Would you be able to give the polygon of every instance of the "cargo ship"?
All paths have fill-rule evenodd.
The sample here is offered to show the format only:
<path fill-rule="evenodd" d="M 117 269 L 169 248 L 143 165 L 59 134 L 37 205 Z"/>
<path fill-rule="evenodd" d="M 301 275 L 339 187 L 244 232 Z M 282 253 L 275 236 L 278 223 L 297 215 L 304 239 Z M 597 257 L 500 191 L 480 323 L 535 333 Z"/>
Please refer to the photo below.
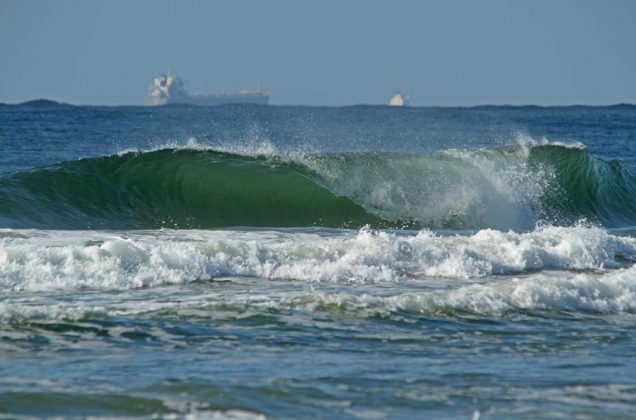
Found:
<path fill-rule="evenodd" d="M 196 94 L 190 94 L 185 88 L 185 83 L 182 79 L 172 75 L 162 75 L 153 79 L 148 89 L 148 93 L 147 104 L 152 105 L 179 104 L 191 104 L 205 106 L 211 106 L 235 103 L 264 104 L 268 104 L 271 93 L 270 89 L 262 89 L 258 83 L 256 88 L 248 89 L 244 89 L 236 93 Z"/>

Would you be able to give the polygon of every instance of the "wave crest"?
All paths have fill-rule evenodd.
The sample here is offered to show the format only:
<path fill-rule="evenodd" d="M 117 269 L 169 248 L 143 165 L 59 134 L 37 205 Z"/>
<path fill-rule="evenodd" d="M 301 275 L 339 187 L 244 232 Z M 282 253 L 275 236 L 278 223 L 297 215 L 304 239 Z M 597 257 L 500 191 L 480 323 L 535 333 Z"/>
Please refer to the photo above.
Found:
<path fill-rule="evenodd" d="M 539 225 L 573 225 L 583 218 L 610 228 L 636 225 L 636 178 L 628 166 L 619 161 L 605 161 L 594 157 L 584 148 L 541 142 L 522 143 L 498 149 L 447 150 L 431 155 L 414 155 L 391 153 L 342 153 L 278 156 L 268 149 L 266 155 L 222 152 L 201 147 L 132 152 L 100 158 L 66 162 L 57 166 L 18 173 L 0 178 L 0 221 L 4 226 L 16 228 L 53 228 L 90 229 L 201 228 L 247 226 L 274 227 L 314 226 L 358 228 L 365 225 L 375 228 L 398 227 L 441 229 L 499 229 L 530 230 Z"/>

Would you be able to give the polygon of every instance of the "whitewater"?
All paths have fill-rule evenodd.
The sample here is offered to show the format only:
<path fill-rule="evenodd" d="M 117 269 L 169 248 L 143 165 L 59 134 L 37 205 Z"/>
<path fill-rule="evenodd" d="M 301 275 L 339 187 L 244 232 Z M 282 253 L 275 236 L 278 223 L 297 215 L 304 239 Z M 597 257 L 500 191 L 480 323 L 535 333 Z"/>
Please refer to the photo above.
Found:
<path fill-rule="evenodd" d="M 394 108 L 370 106 L 335 108 L 250 106 L 193 107 L 80 107 L 51 103 L 0 106 L 0 264 L 0 414 L 4 416 L 92 416 L 252 418 L 291 417 L 627 418 L 633 412 L 636 393 L 634 349 L 636 341 L 636 108 L 629 105 L 606 107 L 558 107 Z"/>

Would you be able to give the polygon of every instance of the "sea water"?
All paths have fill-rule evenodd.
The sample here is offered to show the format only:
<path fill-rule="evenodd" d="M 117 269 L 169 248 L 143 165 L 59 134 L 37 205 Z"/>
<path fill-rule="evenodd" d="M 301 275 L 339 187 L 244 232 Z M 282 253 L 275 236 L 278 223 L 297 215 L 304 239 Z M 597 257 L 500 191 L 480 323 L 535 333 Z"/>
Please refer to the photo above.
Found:
<path fill-rule="evenodd" d="M 223 106 L 95 107 L 37 102 L 0 108 L 0 416 L 109 416 L 245 418 L 281 417 L 394 418 L 626 418 L 636 407 L 636 106 L 443 108 Z"/>

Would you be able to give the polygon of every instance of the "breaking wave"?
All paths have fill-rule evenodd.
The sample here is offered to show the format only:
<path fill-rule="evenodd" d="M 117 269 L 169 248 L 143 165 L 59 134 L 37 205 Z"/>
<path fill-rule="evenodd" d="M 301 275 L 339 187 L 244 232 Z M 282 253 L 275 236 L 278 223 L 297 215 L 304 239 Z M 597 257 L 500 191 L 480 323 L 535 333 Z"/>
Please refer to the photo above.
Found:
<path fill-rule="evenodd" d="M 486 278 L 498 275 L 516 275 L 548 270 L 576 271 L 614 270 L 631 266 L 636 259 L 636 239 L 613 235 L 600 228 L 572 227 L 549 227 L 526 233 L 503 232 L 492 230 L 483 230 L 471 235 L 444 236 L 427 231 L 405 234 L 397 232 L 363 230 L 357 231 L 327 231 L 310 232 L 218 230 L 212 231 L 173 231 L 117 233 L 6 230 L 0 236 L 0 291 L 47 291 L 93 289 L 116 290 L 182 284 L 224 277 L 240 277 L 354 284 L 369 284 L 433 278 L 466 279 Z"/>
<path fill-rule="evenodd" d="M 248 226 L 255 227 L 306 227 L 310 226 L 357 228 L 368 225 L 374 228 L 484 229 L 488 228 L 524 231 L 543 225 L 571 226 L 582 219 L 610 228 L 636 225 L 636 178 L 630 168 L 620 161 L 606 161 L 592 156 L 585 148 L 549 143 L 531 143 L 493 149 L 447 150 L 431 155 L 415 155 L 391 153 L 348 153 L 316 154 L 288 157 L 236 154 L 204 149 L 165 149 L 65 162 L 55 166 L 11 174 L 0 178 L 0 225 L 13 228 L 102 229 L 204 228 Z"/>
<path fill-rule="evenodd" d="M 366 317 L 453 316 L 459 315 L 504 316 L 509 314 L 572 313 L 636 313 L 636 239 L 613 235 L 602 229 L 579 227 L 550 227 L 527 233 L 503 232 L 488 230 L 465 236 L 443 236 L 424 231 L 414 234 L 370 230 L 302 232 L 270 231 L 171 231 L 126 233 L 34 231 L 4 230 L 0 239 L 0 290 L 15 297 L 11 300 L 0 301 L 0 320 L 10 322 L 33 319 L 79 319 L 112 315 L 131 316 L 149 312 L 165 312 L 170 315 L 208 317 L 231 313 L 266 313 L 294 310 L 343 314 Z M 152 293 L 153 288 L 175 285 L 194 285 L 201 282 L 227 279 L 213 287 L 199 288 L 183 297 L 163 288 Z M 120 291 L 148 288 L 147 298 L 111 302 L 104 290 Z M 37 303 L 51 294 L 63 296 L 72 291 L 92 292 L 83 298 L 59 301 L 53 305 Z M 254 280 L 248 288 L 231 287 L 231 282 Z"/>

